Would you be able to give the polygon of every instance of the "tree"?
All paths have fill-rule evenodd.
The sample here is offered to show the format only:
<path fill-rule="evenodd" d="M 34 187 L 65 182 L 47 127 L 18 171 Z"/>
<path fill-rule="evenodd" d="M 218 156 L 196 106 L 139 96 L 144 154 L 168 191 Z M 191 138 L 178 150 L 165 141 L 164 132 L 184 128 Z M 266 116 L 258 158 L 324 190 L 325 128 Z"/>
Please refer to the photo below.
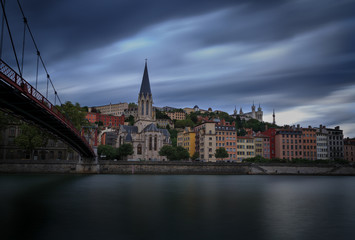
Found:
<path fill-rule="evenodd" d="M 130 126 L 133 126 L 135 121 L 134 118 L 134 116 L 130 115 L 129 114 L 128 118 L 125 119 L 125 122 L 128 122 Z"/>
<path fill-rule="evenodd" d="M 23 124 L 20 126 L 21 130 L 21 134 L 17 137 L 14 139 L 15 143 L 18 147 L 27 151 L 30 153 L 30 159 L 33 160 L 34 152 L 35 149 L 41 147 L 45 147 L 48 141 L 49 137 L 49 135 L 38 128 L 27 124 Z"/>
<path fill-rule="evenodd" d="M 177 135 L 178 131 L 175 129 L 169 129 L 171 128 L 168 129 L 170 136 L 170 138 L 172 142 L 172 146 L 175 146 L 176 148 L 177 144 Z"/>
<path fill-rule="evenodd" d="M 76 129 L 80 130 L 82 126 L 86 124 L 87 122 L 87 120 L 85 118 L 87 113 L 86 113 L 85 109 L 81 108 L 79 103 L 72 104 L 70 101 L 68 101 L 66 102 L 60 106 L 56 106 L 61 113 L 72 122 Z"/>
<path fill-rule="evenodd" d="M 221 148 L 216 149 L 215 157 L 218 158 L 222 158 L 222 160 L 225 158 L 229 157 L 229 155 L 225 148 L 221 147 Z"/>
<path fill-rule="evenodd" d="M 102 158 L 109 159 L 114 159 L 116 156 L 116 149 L 113 147 L 109 145 L 99 145 L 98 148 L 97 153 L 98 151 L 98 156 L 101 158 L 102 155 Z"/>
<path fill-rule="evenodd" d="M 137 108 L 138 107 L 136 103 L 132 102 L 128 104 L 128 108 Z"/>
<path fill-rule="evenodd" d="M 133 149 L 133 145 L 128 143 L 125 143 L 121 145 L 117 150 L 117 155 L 118 159 L 122 160 L 128 156 L 129 155 L 133 155 L 134 153 Z"/>
<path fill-rule="evenodd" d="M 195 161 L 196 160 L 199 158 L 199 154 L 200 153 L 196 152 L 191 156 L 191 159 Z"/>
<path fill-rule="evenodd" d="M 176 153 L 175 160 L 188 160 L 190 156 L 189 157 L 189 152 L 186 150 L 188 149 L 186 149 L 181 146 L 177 146 L 176 149 Z"/>
<path fill-rule="evenodd" d="M 176 150 L 173 146 L 165 145 L 159 150 L 159 155 L 161 156 L 165 156 L 170 160 L 175 160 L 176 156 Z"/>
<path fill-rule="evenodd" d="M 157 109 L 155 110 L 156 114 L 156 119 L 170 119 L 170 118 L 166 113 L 161 111 Z"/>

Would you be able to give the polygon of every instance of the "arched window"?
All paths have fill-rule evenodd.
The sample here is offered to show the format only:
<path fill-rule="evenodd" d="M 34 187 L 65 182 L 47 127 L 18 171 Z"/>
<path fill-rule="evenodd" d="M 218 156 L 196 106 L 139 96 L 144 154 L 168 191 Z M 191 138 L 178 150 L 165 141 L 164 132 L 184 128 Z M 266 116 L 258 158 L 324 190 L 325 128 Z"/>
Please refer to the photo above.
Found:
<path fill-rule="evenodd" d="M 156 152 L 157 148 L 157 135 L 155 135 L 154 142 L 154 149 Z"/>
<path fill-rule="evenodd" d="M 137 149 L 137 154 L 141 155 L 142 153 L 142 148 L 141 144 L 138 144 Z"/>
<path fill-rule="evenodd" d="M 142 110 L 141 114 L 144 115 L 144 101 L 142 100 L 141 102 Z"/>
<path fill-rule="evenodd" d="M 149 136 L 149 150 L 152 150 L 152 136 Z"/>
<path fill-rule="evenodd" d="M 146 106 L 146 115 L 149 115 L 149 102 L 147 99 Z"/>

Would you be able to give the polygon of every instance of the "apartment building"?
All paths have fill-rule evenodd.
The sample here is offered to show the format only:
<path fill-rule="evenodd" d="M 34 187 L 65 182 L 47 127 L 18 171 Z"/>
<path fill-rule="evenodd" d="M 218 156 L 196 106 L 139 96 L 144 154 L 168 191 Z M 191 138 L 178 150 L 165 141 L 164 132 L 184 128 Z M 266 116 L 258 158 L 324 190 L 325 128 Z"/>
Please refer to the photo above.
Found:
<path fill-rule="evenodd" d="M 196 149 L 195 144 L 196 139 L 195 138 L 196 135 L 194 129 L 189 128 L 185 128 L 184 131 L 178 133 L 177 138 L 177 146 L 181 146 L 186 149 L 189 153 L 190 157 L 192 157 L 195 152 Z"/>
<path fill-rule="evenodd" d="M 95 109 L 97 110 L 102 114 L 116 116 L 121 116 L 123 115 L 125 110 L 128 109 L 128 103 L 124 102 L 125 103 L 112 104 L 110 103 L 109 105 L 97 106 L 89 107 L 89 112 L 92 112 L 94 108 Z"/>
<path fill-rule="evenodd" d="M 199 153 L 199 156 L 200 160 L 205 161 L 215 162 L 216 160 L 215 156 L 216 148 L 216 138 L 215 123 L 213 122 L 206 122 L 204 123 L 199 125 L 194 128 L 195 134 L 196 134 L 195 147 L 195 151 Z"/>
<path fill-rule="evenodd" d="M 237 143 L 237 160 L 238 162 L 242 162 L 244 159 L 251 158 L 255 157 L 255 150 L 254 137 L 249 135 L 245 136 L 238 136 Z"/>
<path fill-rule="evenodd" d="M 236 131 L 235 122 L 231 124 L 222 119 L 221 121 L 216 123 L 215 125 L 216 137 L 216 149 L 223 147 L 225 148 L 228 153 L 229 157 L 223 160 L 230 161 L 236 161 L 237 159 L 237 135 Z"/>
<path fill-rule="evenodd" d="M 106 127 L 118 128 L 120 125 L 124 125 L 124 120 L 125 120 L 124 116 L 112 116 L 94 112 L 88 112 L 86 118 L 90 123 L 93 123 L 102 122 L 103 126 Z"/>
<path fill-rule="evenodd" d="M 286 129 L 278 129 L 276 130 L 275 139 L 275 157 L 281 159 L 291 160 L 294 158 L 303 158 L 302 131 L 298 128 L 288 128 Z"/>
<path fill-rule="evenodd" d="M 346 138 L 345 140 L 344 138 L 344 157 L 347 161 L 352 162 L 354 162 L 355 160 L 355 138 L 351 139 L 350 138 Z"/>
<path fill-rule="evenodd" d="M 303 153 L 303 157 L 304 159 L 315 160 L 317 159 L 317 144 L 316 139 L 317 141 L 316 129 L 310 126 L 307 128 L 301 128 L 302 134 Z"/>
<path fill-rule="evenodd" d="M 344 158 L 344 151 L 343 130 L 341 130 L 339 126 L 338 126 L 333 129 L 331 128 L 326 128 L 326 129 L 328 133 L 328 158 L 333 160 L 336 159 L 340 159 Z"/>
<path fill-rule="evenodd" d="M 182 120 L 186 119 L 186 113 L 184 112 L 174 111 L 176 112 L 166 112 L 166 115 L 169 116 L 170 119 L 173 120 Z"/>

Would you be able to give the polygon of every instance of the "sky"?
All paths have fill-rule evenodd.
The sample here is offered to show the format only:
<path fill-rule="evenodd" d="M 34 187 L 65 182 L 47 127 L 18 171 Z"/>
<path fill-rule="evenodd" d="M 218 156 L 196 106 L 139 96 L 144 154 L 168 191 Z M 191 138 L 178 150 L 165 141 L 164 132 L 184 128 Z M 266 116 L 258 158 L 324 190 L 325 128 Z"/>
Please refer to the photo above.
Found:
<path fill-rule="evenodd" d="M 202 109 L 222 110 L 232 114 L 234 109 L 250 112 L 253 102 L 263 108 L 265 121 L 272 122 L 272 112 L 275 108 L 277 125 L 298 124 L 305 127 L 324 125 L 328 127 L 340 126 L 346 137 L 355 137 L 355 0 L 304 0 L 272 1 L 220 0 L 216 1 L 188 0 L 152 0 L 148 1 L 116 0 L 85 1 L 81 0 L 38 0 L 20 1 L 44 62 L 62 102 L 68 101 L 77 102 L 82 106 L 95 106 L 123 102 L 137 102 L 145 62 L 147 58 L 150 82 L 155 106 L 190 107 L 197 105 Z M 6 0 L 6 11 L 16 48 L 17 55 L 21 58 L 23 38 L 23 24 L 21 14 L 16 2 Z M 35 86 L 36 66 L 36 52 L 26 32 L 23 71 L 25 79 Z M 9 39 L 5 30 L 2 58 L 16 69 Z M 43 94 L 46 90 L 46 78 L 43 69 L 39 69 L 39 87 Z M 55 101 L 50 92 L 49 100 Z"/>

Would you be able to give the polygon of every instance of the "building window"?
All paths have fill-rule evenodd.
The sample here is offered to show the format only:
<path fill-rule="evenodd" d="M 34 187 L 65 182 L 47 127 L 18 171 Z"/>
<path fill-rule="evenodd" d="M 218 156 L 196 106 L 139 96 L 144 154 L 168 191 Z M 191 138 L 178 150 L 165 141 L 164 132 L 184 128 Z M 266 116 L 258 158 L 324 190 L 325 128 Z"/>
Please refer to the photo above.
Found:
<path fill-rule="evenodd" d="M 157 135 L 155 135 L 154 144 L 154 149 L 156 152 L 157 148 Z"/>
<path fill-rule="evenodd" d="M 142 110 L 141 114 L 144 115 L 144 101 L 142 100 L 141 102 Z"/>
<path fill-rule="evenodd" d="M 149 136 L 149 150 L 152 150 L 152 136 Z"/>
<path fill-rule="evenodd" d="M 137 149 L 137 154 L 141 155 L 142 153 L 142 148 L 141 144 L 138 144 Z"/>
<path fill-rule="evenodd" d="M 149 115 L 149 102 L 147 99 L 146 106 L 146 115 Z"/>

